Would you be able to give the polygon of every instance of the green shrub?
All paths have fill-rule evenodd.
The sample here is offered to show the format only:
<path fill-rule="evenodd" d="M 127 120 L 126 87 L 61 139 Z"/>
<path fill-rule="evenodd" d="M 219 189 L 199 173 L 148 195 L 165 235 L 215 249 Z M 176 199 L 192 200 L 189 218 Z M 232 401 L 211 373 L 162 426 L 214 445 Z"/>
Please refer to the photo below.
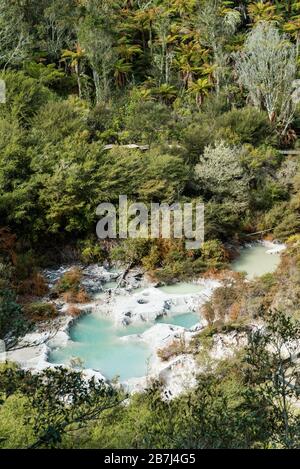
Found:
<path fill-rule="evenodd" d="M 153 144 L 155 142 L 163 141 L 163 136 L 167 134 L 168 124 L 170 120 L 170 111 L 167 106 L 167 105 L 150 100 L 143 101 L 139 98 L 133 100 L 128 106 L 124 124 L 126 129 L 126 141 L 123 143 L 145 143 L 149 145 Z"/>
<path fill-rule="evenodd" d="M 242 166 L 241 159 L 241 148 L 237 146 L 230 146 L 223 141 L 211 146 L 205 147 L 204 155 L 200 162 L 195 168 L 195 175 L 199 189 L 204 196 L 208 199 L 212 199 L 219 202 L 224 202 L 226 199 L 247 205 L 249 201 L 249 186 L 250 180 L 249 176 Z"/>
<path fill-rule="evenodd" d="M 285 187 L 284 187 L 279 183 L 274 180 L 267 179 L 260 187 L 252 192 L 252 199 L 253 197 L 252 203 L 256 210 L 269 210 L 278 202 L 283 200 L 287 200 L 289 196 L 288 192 Z"/>
<path fill-rule="evenodd" d="M 293 235 L 298 233 L 300 229 L 300 216 L 298 212 L 292 209 L 289 203 L 285 202 L 275 205 L 264 217 L 262 222 L 259 228 L 266 229 L 273 229 L 273 233 L 276 238 L 283 241 Z"/>
<path fill-rule="evenodd" d="M 157 245 L 152 245 L 150 249 L 150 251 L 148 255 L 142 258 L 142 264 L 146 271 L 152 271 L 156 268 L 158 267 L 161 262 L 161 254 Z"/>
<path fill-rule="evenodd" d="M 269 123 L 267 114 L 256 108 L 248 106 L 241 109 L 234 109 L 218 117 L 217 122 L 217 126 L 216 139 L 223 139 L 232 144 L 243 144 L 247 143 L 255 145 L 259 145 L 268 141 L 272 141 L 272 129 Z M 231 132 L 232 141 L 230 141 L 230 133 L 227 132 Z"/>
<path fill-rule="evenodd" d="M 32 121 L 32 126 L 31 137 L 38 147 L 51 143 L 56 145 L 57 144 L 66 138 L 78 133 L 87 132 L 86 123 L 88 112 L 88 108 L 85 103 L 74 98 L 70 97 L 68 100 L 51 101 L 47 102 L 38 112 Z"/>
<path fill-rule="evenodd" d="M 113 119 L 114 115 L 113 113 L 113 109 L 105 103 L 98 103 L 94 108 L 90 110 L 87 120 L 87 125 L 90 132 L 92 138 L 100 138 L 108 143 L 112 143 L 116 140 L 117 134 L 117 129 L 112 128 L 114 125 Z"/>
<path fill-rule="evenodd" d="M 16 337 L 25 333 L 29 328 L 30 324 L 25 318 L 23 314 L 21 306 L 17 304 L 15 294 L 11 291 L 7 289 L 0 289 L 0 336 L 3 340 L 7 334 L 8 335 Z"/>
<path fill-rule="evenodd" d="M 58 314 L 55 305 L 51 303 L 34 302 L 29 304 L 28 304 L 24 307 L 26 314 L 27 317 L 34 321 L 42 321 L 51 319 L 56 318 Z"/>
<path fill-rule="evenodd" d="M 0 79 L 4 80 L 7 86 L 6 97 L 6 104 L 0 106 L 0 115 L 6 117 L 9 115 L 18 120 L 23 126 L 29 126 L 31 120 L 39 110 L 49 101 L 54 98 L 54 96 L 49 89 L 44 86 L 37 80 L 28 76 L 23 72 L 7 71 L 0 73 Z"/>
<path fill-rule="evenodd" d="M 99 242 L 95 241 L 95 240 L 88 239 L 81 243 L 81 258 L 83 262 L 87 264 L 90 263 L 98 263 L 102 262 L 105 258 L 105 254 L 103 249 Z"/>
<path fill-rule="evenodd" d="M 80 269 L 76 268 L 72 268 L 71 270 L 67 272 L 60 278 L 55 287 L 57 292 L 61 294 L 69 291 L 78 292 L 80 288 L 80 283 L 82 276 Z"/>
<path fill-rule="evenodd" d="M 124 264 L 139 264 L 142 260 L 148 254 L 150 246 L 150 242 L 145 239 L 129 239 L 121 242 L 111 249 L 110 254 L 112 260 L 120 262 Z"/>
<path fill-rule="evenodd" d="M 201 258 L 208 268 L 219 268 L 225 265 L 225 251 L 222 243 L 218 240 L 213 239 L 204 242 L 201 247 Z"/>

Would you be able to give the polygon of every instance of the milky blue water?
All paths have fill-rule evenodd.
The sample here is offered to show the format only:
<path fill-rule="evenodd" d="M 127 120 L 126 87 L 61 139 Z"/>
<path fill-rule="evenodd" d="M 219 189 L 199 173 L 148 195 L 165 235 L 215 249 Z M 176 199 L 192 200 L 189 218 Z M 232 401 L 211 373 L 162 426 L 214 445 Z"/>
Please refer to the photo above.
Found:
<path fill-rule="evenodd" d="M 141 377 L 146 375 L 151 352 L 149 348 L 139 340 L 123 341 L 122 337 L 133 334 L 140 334 L 154 325 L 149 322 L 139 326 L 130 326 L 117 329 L 111 321 L 100 316 L 94 312 L 79 319 L 70 331 L 71 340 L 66 347 L 51 351 L 49 358 L 49 362 L 59 364 L 68 364 L 72 358 L 80 358 L 84 368 L 90 368 L 98 370 L 106 377 L 110 379 L 117 377 L 122 381 L 135 377 Z M 267 248 L 258 244 L 250 247 L 242 248 L 240 257 L 233 262 L 232 269 L 241 272 L 245 271 L 249 279 L 275 270 L 280 262 L 280 254 L 266 254 Z M 195 313 L 184 310 L 181 314 L 171 315 L 160 318 L 156 322 L 170 324 L 190 328 L 199 322 L 199 316 Z M 186 282 L 159 288 L 164 292 L 177 295 L 199 293 L 204 286 Z M 112 288 L 116 287 L 116 282 L 110 282 L 104 288 Z M 99 299 L 108 293 L 103 292 L 96 295 Z"/>
<path fill-rule="evenodd" d="M 192 327 L 200 321 L 200 316 L 195 313 L 192 312 L 188 313 L 190 312 L 186 313 L 185 313 L 172 316 L 165 316 L 157 320 L 158 323 L 165 323 L 184 327 L 188 329 Z"/>
<path fill-rule="evenodd" d="M 97 315 L 92 313 L 85 316 L 77 321 L 70 331 L 71 342 L 66 347 L 54 350 L 50 354 L 48 359 L 50 363 L 63 364 L 68 364 L 70 359 L 79 358 L 82 362 L 83 368 L 90 368 L 98 370 L 106 377 L 110 379 L 117 377 L 121 380 L 125 380 L 132 377 L 140 377 L 147 374 L 147 361 L 151 354 L 149 347 L 138 341 L 131 341 L 127 342 L 121 340 L 122 336 L 144 332 L 150 326 L 130 327 L 117 329 L 112 322 Z"/>
<path fill-rule="evenodd" d="M 256 244 L 248 247 L 242 248 L 240 252 L 240 256 L 233 262 L 231 267 L 233 271 L 241 272 L 245 272 L 248 279 L 253 279 L 253 278 L 261 276 L 265 274 L 274 272 L 277 268 L 280 262 L 280 254 L 268 254 L 267 252 L 268 248 L 260 244 Z"/>
<path fill-rule="evenodd" d="M 165 293 L 173 294 L 177 294 L 181 295 L 198 293 L 202 291 L 204 287 L 205 286 L 194 283 L 184 282 L 180 282 L 175 284 L 160 287 L 159 289 Z"/>
<path fill-rule="evenodd" d="M 68 364 L 75 359 L 80 359 L 81 365 L 85 368 L 90 368 L 98 370 L 106 377 L 110 379 L 117 377 L 122 381 L 135 377 L 138 378 L 146 375 L 148 364 L 151 354 L 150 349 L 143 343 L 137 340 L 123 341 L 122 337 L 135 334 L 141 334 L 155 324 L 153 323 L 146 323 L 141 325 L 124 327 L 117 328 L 109 319 L 105 319 L 96 313 L 91 313 L 79 319 L 71 329 L 70 334 L 71 340 L 66 347 L 52 350 L 48 358 L 49 362 L 57 364 Z M 189 328 L 199 322 L 199 316 L 190 312 L 185 312 L 181 314 L 161 318 L 156 322 L 171 324 Z M 182 294 L 199 292 L 203 288 L 198 285 L 186 283 L 179 284 L 161 288 L 164 292 Z M 106 295 L 105 293 L 100 293 L 96 295 L 98 299 Z"/>
<path fill-rule="evenodd" d="M 70 336 L 71 340 L 66 347 L 52 350 L 48 358 L 48 362 L 56 364 L 70 364 L 70 360 L 80 359 L 81 365 L 85 368 L 91 368 L 99 371 L 106 377 L 110 379 L 117 377 L 122 381 L 135 377 L 141 377 L 147 375 L 147 368 L 151 353 L 150 349 L 142 342 L 137 340 L 123 341 L 122 337 L 135 334 L 141 334 L 154 325 L 151 322 L 136 326 L 130 326 L 117 328 L 111 321 L 100 316 L 95 313 L 91 313 L 79 319 L 70 331 Z M 173 316 L 169 316 L 158 320 L 157 322 L 172 324 L 189 328 L 199 322 L 199 317 L 193 313 L 186 313 Z"/>
<path fill-rule="evenodd" d="M 116 281 L 109 281 L 111 282 L 106 282 L 103 287 L 105 291 L 106 290 L 113 289 L 117 287 L 117 283 L 119 282 Z"/>

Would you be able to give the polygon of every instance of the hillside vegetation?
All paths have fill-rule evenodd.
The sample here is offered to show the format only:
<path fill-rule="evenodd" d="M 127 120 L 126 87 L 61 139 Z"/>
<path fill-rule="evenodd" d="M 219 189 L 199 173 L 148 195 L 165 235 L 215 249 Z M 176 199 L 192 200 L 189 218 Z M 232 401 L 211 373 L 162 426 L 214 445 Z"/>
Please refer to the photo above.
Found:
<path fill-rule="evenodd" d="M 300 268 L 299 253 L 300 211 L 300 81 L 299 68 L 300 26 L 300 1 L 148 0 L 0 0 L 0 79 L 6 84 L 6 102 L 0 103 L 0 337 L 10 344 L 41 320 L 55 317 L 57 311 L 36 302 L 48 292 L 41 268 L 71 262 L 91 263 L 108 261 L 141 266 L 154 278 L 166 282 L 209 273 L 215 275 L 228 266 L 236 247 L 263 234 L 289 245 L 277 272 L 246 284 L 241 276 L 216 292 L 203 311 L 210 324 L 205 340 L 230 328 L 249 332 L 247 326 L 254 320 L 264 320 L 268 339 L 254 335 L 239 355 L 200 375 L 197 389 L 168 402 L 161 397 L 161 383 L 152 383 L 148 392 L 137 395 L 124 407 L 124 394 L 93 381 L 86 383 L 78 373 L 58 370 L 36 377 L 8 363 L 0 369 L 0 446 L 17 447 L 213 448 L 299 448 L 299 413 L 293 405 L 299 396 L 298 372 L 292 359 L 284 364 L 284 373 L 292 373 L 292 387 L 286 388 L 286 375 L 278 377 L 282 370 L 280 354 L 272 361 L 268 348 L 271 343 L 299 341 Z M 205 206 L 205 241 L 200 249 L 186 252 L 184 240 L 152 240 L 98 241 L 96 234 L 96 207 L 104 201 L 116 204 L 123 193 L 133 202 L 203 202 Z M 87 299 L 74 272 L 69 290 L 79 303 Z M 196 339 L 193 349 L 185 352 L 201 355 Z M 58 294 L 70 293 L 63 283 Z M 265 360 L 259 364 L 256 348 Z M 69 405 L 65 404 L 71 394 L 75 400 Z"/>

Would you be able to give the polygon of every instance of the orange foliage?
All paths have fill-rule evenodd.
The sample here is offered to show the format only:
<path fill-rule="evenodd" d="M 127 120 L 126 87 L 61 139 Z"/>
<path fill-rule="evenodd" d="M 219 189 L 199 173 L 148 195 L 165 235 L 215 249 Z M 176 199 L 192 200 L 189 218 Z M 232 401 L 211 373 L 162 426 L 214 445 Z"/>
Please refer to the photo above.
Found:
<path fill-rule="evenodd" d="M 25 280 L 20 282 L 17 288 L 18 293 L 22 295 L 28 295 L 40 297 L 45 295 L 48 291 L 48 287 L 44 278 L 42 274 L 40 273 L 33 273 L 29 278 Z"/>
<path fill-rule="evenodd" d="M 76 299 L 77 303 L 81 303 L 83 304 L 88 302 L 89 301 L 89 297 L 85 290 L 82 289 L 81 288 L 77 294 Z"/>
<path fill-rule="evenodd" d="M 62 294 L 63 300 L 67 303 L 78 303 L 82 304 L 87 303 L 90 299 L 87 293 L 82 289 L 81 289 L 77 292 L 73 290 L 70 290 Z"/>
<path fill-rule="evenodd" d="M 186 346 L 185 341 L 183 337 L 179 338 L 181 339 L 176 339 L 164 348 L 157 351 L 157 356 L 163 361 L 168 361 L 170 358 L 175 357 L 185 352 L 186 352 Z"/>
<path fill-rule="evenodd" d="M 81 310 L 77 307 L 75 305 L 71 305 L 68 307 L 67 314 L 72 316 L 75 317 L 79 317 L 81 313 Z"/>
<path fill-rule="evenodd" d="M 8 254 L 10 257 L 13 264 L 14 266 L 16 263 L 16 255 L 15 251 L 16 239 L 16 235 L 12 234 L 9 228 L 5 227 L 1 228 L 0 229 L 0 249 L 4 254 Z"/>
<path fill-rule="evenodd" d="M 238 318 L 240 314 L 241 309 L 241 305 L 238 303 L 236 302 L 232 304 L 229 310 L 229 319 L 232 321 L 236 321 Z"/>

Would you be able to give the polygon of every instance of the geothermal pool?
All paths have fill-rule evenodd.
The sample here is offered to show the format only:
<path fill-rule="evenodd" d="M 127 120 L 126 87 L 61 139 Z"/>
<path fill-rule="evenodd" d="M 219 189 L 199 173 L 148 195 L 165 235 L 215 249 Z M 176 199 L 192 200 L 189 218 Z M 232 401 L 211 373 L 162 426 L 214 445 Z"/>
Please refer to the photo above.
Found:
<path fill-rule="evenodd" d="M 138 378 L 146 375 L 151 352 L 150 348 L 140 340 L 132 338 L 128 342 L 121 337 L 137 334 L 141 334 L 156 323 L 149 322 L 136 326 L 118 327 L 110 320 L 105 318 L 95 311 L 78 320 L 70 331 L 70 341 L 66 347 L 52 350 L 49 356 L 49 362 L 56 364 L 69 364 L 71 359 L 79 358 L 83 367 L 97 370 L 110 380 L 117 377 L 123 382 L 131 378 Z M 233 262 L 232 267 L 233 271 L 246 272 L 248 280 L 267 273 L 275 271 L 280 261 L 280 253 L 267 254 L 269 246 L 257 243 L 242 249 L 239 258 Z M 155 322 L 175 325 L 189 329 L 199 322 L 200 318 L 196 313 L 182 310 L 157 319 Z M 163 287 L 159 289 L 166 294 L 179 296 L 198 294 L 203 290 L 203 286 L 188 282 L 182 282 L 177 284 Z M 106 283 L 104 289 L 116 287 L 116 282 Z M 101 298 L 106 293 L 95 294 L 95 298 Z"/>
<path fill-rule="evenodd" d="M 86 368 L 95 369 L 109 379 L 117 377 L 122 381 L 132 378 L 138 378 L 147 375 L 147 367 L 152 353 L 149 347 L 140 340 L 132 338 L 128 341 L 121 339 L 125 336 L 141 334 L 150 328 L 156 323 L 163 323 L 181 326 L 189 329 L 201 319 L 196 314 L 188 311 L 176 314 L 171 314 L 153 322 L 149 322 L 138 325 L 131 325 L 126 327 L 116 326 L 113 322 L 95 311 L 78 320 L 70 330 L 70 340 L 66 347 L 52 350 L 49 355 L 48 362 L 55 364 L 68 364 L 75 359 L 80 359 L 80 365 Z M 176 293 L 178 296 L 202 292 L 203 286 L 190 283 L 179 283 L 169 287 L 161 287 L 165 293 Z M 96 294 L 95 298 L 102 297 L 103 294 Z"/>
<path fill-rule="evenodd" d="M 165 316 L 156 320 L 157 323 L 161 323 L 170 324 L 183 327 L 188 329 L 192 327 L 199 322 L 199 317 L 200 316 L 195 313 L 191 312 L 187 312 L 187 313 L 178 314 L 170 316 Z"/>
<path fill-rule="evenodd" d="M 70 340 L 66 347 L 54 350 L 50 353 L 49 362 L 59 364 L 69 364 L 71 359 L 80 358 L 83 368 L 91 368 L 99 371 L 106 377 L 110 379 L 117 377 L 122 381 L 132 377 L 139 377 L 147 375 L 147 361 L 150 354 L 150 349 L 140 341 L 132 341 L 128 342 L 120 340 L 123 335 L 127 335 L 141 333 L 149 327 L 136 327 L 130 326 L 117 329 L 112 322 L 99 316 L 95 312 L 85 316 L 76 323 L 70 330 Z"/>
<path fill-rule="evenodd" d="M 242 248 L 240 252 L 240 256 L 232 263 L 231 267 L 233 271 L 241 272 L 245 272 L 246 276 L 249 280 L 275 271 L 279 265 L 280 261 L 280 251 L 272 254 L 267 251 L 271 248 L 267 245 L 262 244 L 258 243 L 253 244 L 253 245 Z M 283 250 L 284 246 L 279 244 L 279 250 Z"/>

